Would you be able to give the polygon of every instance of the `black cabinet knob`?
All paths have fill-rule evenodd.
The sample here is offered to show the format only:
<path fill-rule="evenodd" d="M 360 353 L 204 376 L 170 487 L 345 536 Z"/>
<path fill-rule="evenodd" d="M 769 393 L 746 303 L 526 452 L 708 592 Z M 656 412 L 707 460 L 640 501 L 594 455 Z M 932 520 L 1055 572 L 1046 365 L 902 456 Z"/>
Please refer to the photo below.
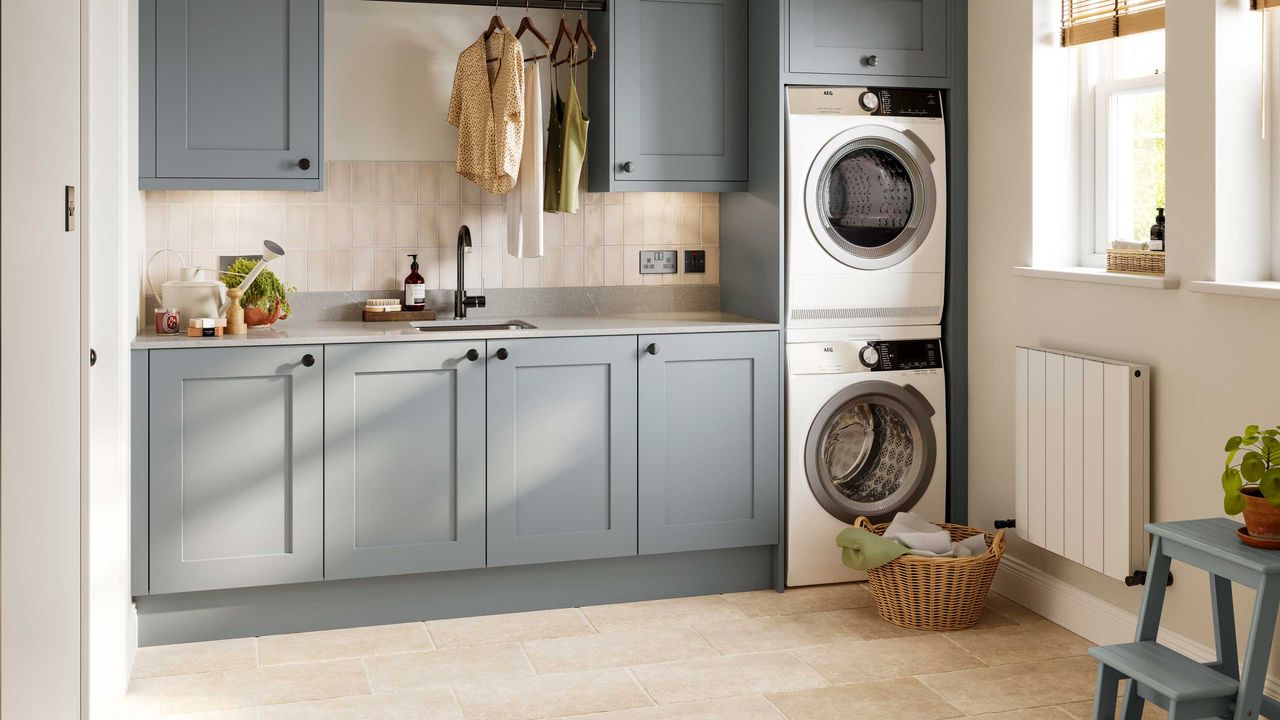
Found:
<path fill-rule="evenodd" d="M 627 161 L 621 164 L 621 168 L 624 172 L 628 173 L 632 173 L 634 169 L 634 163 L 631 161 Z"/>
<path fill-rule="evenodd" d="M 496 358 L 500 360 L 505 360 L 510 356 L 506 348 L 499 348 L 495 353 Z"/>
<path fill-rule="evenodd" d="M 465 356 L 467 360 L 471 361 L 475 361 L 479 359 L 479 352 L 475 349 L 471 349 L 467 351 Z"/>
<path fill-rule="evenodd" d="M 302 365 L 306 367 L 311 367 L 315 364 L 315 360 L 314 356 L 310 354 L 305 354 L 301 361 Z"/>
<path fill-rule="evenodd" d="M 651 343 L 646 347 L 646 352 L 651 355 L 658 355 L 658 347 L 655 343 Z"/>
<path fill-rule="evenodd" d="M 301 158 L 297 163 L 299 168 L 303 170 L 308 170 L 311 166 L 311 161 L 307 158 Z"/>
<path fill-rule="evenodd" d="M 870 67 L 876 67 L 878 64 L 878 57 L 873 54 L 865 57 L 864 60 L 865 64 Z"/>

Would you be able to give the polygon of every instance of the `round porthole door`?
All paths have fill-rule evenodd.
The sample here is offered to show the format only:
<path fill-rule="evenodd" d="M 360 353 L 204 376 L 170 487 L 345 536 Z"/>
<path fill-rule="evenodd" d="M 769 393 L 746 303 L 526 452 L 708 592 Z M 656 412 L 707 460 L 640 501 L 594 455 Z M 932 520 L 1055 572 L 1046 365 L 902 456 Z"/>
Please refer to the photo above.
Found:
<path fill-rule="evenodd" d="M 911 386 L 871 380 L 851 386 L 832 397 L 822 408 L 809 429 L 805 451 L 807 479 L 815 498 L 834 517 L 851 525 L 857 516 L 865 516 L 874 522 L 886 521 L 899 511 L 910 509 L 925 491 L 932 477 L 936 460 L 937 442 L 931 419 L 935 411 L 921 393 Z"/>
<path fill-rule="evenodd" d="M 936 185 L 928 155 L 916 137 L 887 127 L 871 126 L 846 131 L 827 144 L 815 159 L 806 182 L 806 211 L 811 229 L 818 241 L 833 258 L 850 267 L 868 270 L 884 269 L 904 261 L 922 245 L 933 223 L 937 206 Z"/>

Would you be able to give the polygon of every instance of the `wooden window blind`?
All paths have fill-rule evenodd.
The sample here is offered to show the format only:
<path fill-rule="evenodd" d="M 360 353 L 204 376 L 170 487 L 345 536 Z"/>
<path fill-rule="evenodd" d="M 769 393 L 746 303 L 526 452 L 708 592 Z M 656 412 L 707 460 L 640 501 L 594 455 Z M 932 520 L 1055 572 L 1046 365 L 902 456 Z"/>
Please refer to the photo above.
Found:
<path fill-rule="evenodd" d="M 1280 8 L 1280 0 L 1251 0 L 1252 9 L 1257 10 L 1266 10 L 1276 8 Z"/>
<path fill-rule="evenodd" d="M 1063 46 L 1073 46 L 1131 34 L 1163 29 L 1165 20 L 1165 0 L 1063 0 L 1061 40 Z M 1273 3 L 1280 6 L 1280 0 L 1254 0 L 1260 3 Z"/>

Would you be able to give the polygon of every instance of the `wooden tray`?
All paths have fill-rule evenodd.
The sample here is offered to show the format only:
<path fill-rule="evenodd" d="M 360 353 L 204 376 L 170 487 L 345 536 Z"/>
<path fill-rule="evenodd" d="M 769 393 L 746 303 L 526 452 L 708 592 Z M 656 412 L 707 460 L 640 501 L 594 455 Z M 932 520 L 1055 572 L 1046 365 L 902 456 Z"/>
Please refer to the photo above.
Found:
<path fill-rule="evenodd" d="M 400 322 L 411 321 L 426 321 L 435 320 L 437 316 L 434 310 L 426 309 L 427 310 L 415 311 L 371 312 L 367 310 L 363 311 L 363 320 L 366 322 L 389 322 L 396 321 Z"/>

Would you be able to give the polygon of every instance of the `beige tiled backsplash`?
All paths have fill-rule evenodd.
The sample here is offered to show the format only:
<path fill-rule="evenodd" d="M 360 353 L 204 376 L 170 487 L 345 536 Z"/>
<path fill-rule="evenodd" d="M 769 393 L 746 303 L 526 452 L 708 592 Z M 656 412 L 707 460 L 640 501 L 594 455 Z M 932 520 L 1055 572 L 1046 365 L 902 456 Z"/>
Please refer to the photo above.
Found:
<path fill-rule="evenodd" d="M 477 288 L 566 287 L 677 284 L 719 284 L 719 195 L 714 193 L 584 193 L 578 214 L 545 214 L 545 255 L 540 258 L 513 258 L 506 253 L 506 223 L 504 197 L 487 193 L 454 173 L 453 162 L 333 162 L 328 162 L 324 192 L 263 191 L 150 191 L 146 193 L 146 255 L 165 247 L 180 251 L 194 266 L 217 267 L 219 255 L 259 253 L 263 239 L 282 243 L 287 254 L 271 268 L 300 291 L 398 290 L 409 270 L 408 253 L 417 252 L 428 289 L 453 289 L 456 284 L 456 234 L 461 223 L 469 226 L 477 249 L 467 264 L 467 286 Z M 639 254 L 642 249 L 705 249 L 706 274 L 684 274 L 682 252 L 678 275 L 639 275 Z M 180 262 L 169 253 L 155 259 L 151 278 L 158 284 L 176 275 Z"/>

